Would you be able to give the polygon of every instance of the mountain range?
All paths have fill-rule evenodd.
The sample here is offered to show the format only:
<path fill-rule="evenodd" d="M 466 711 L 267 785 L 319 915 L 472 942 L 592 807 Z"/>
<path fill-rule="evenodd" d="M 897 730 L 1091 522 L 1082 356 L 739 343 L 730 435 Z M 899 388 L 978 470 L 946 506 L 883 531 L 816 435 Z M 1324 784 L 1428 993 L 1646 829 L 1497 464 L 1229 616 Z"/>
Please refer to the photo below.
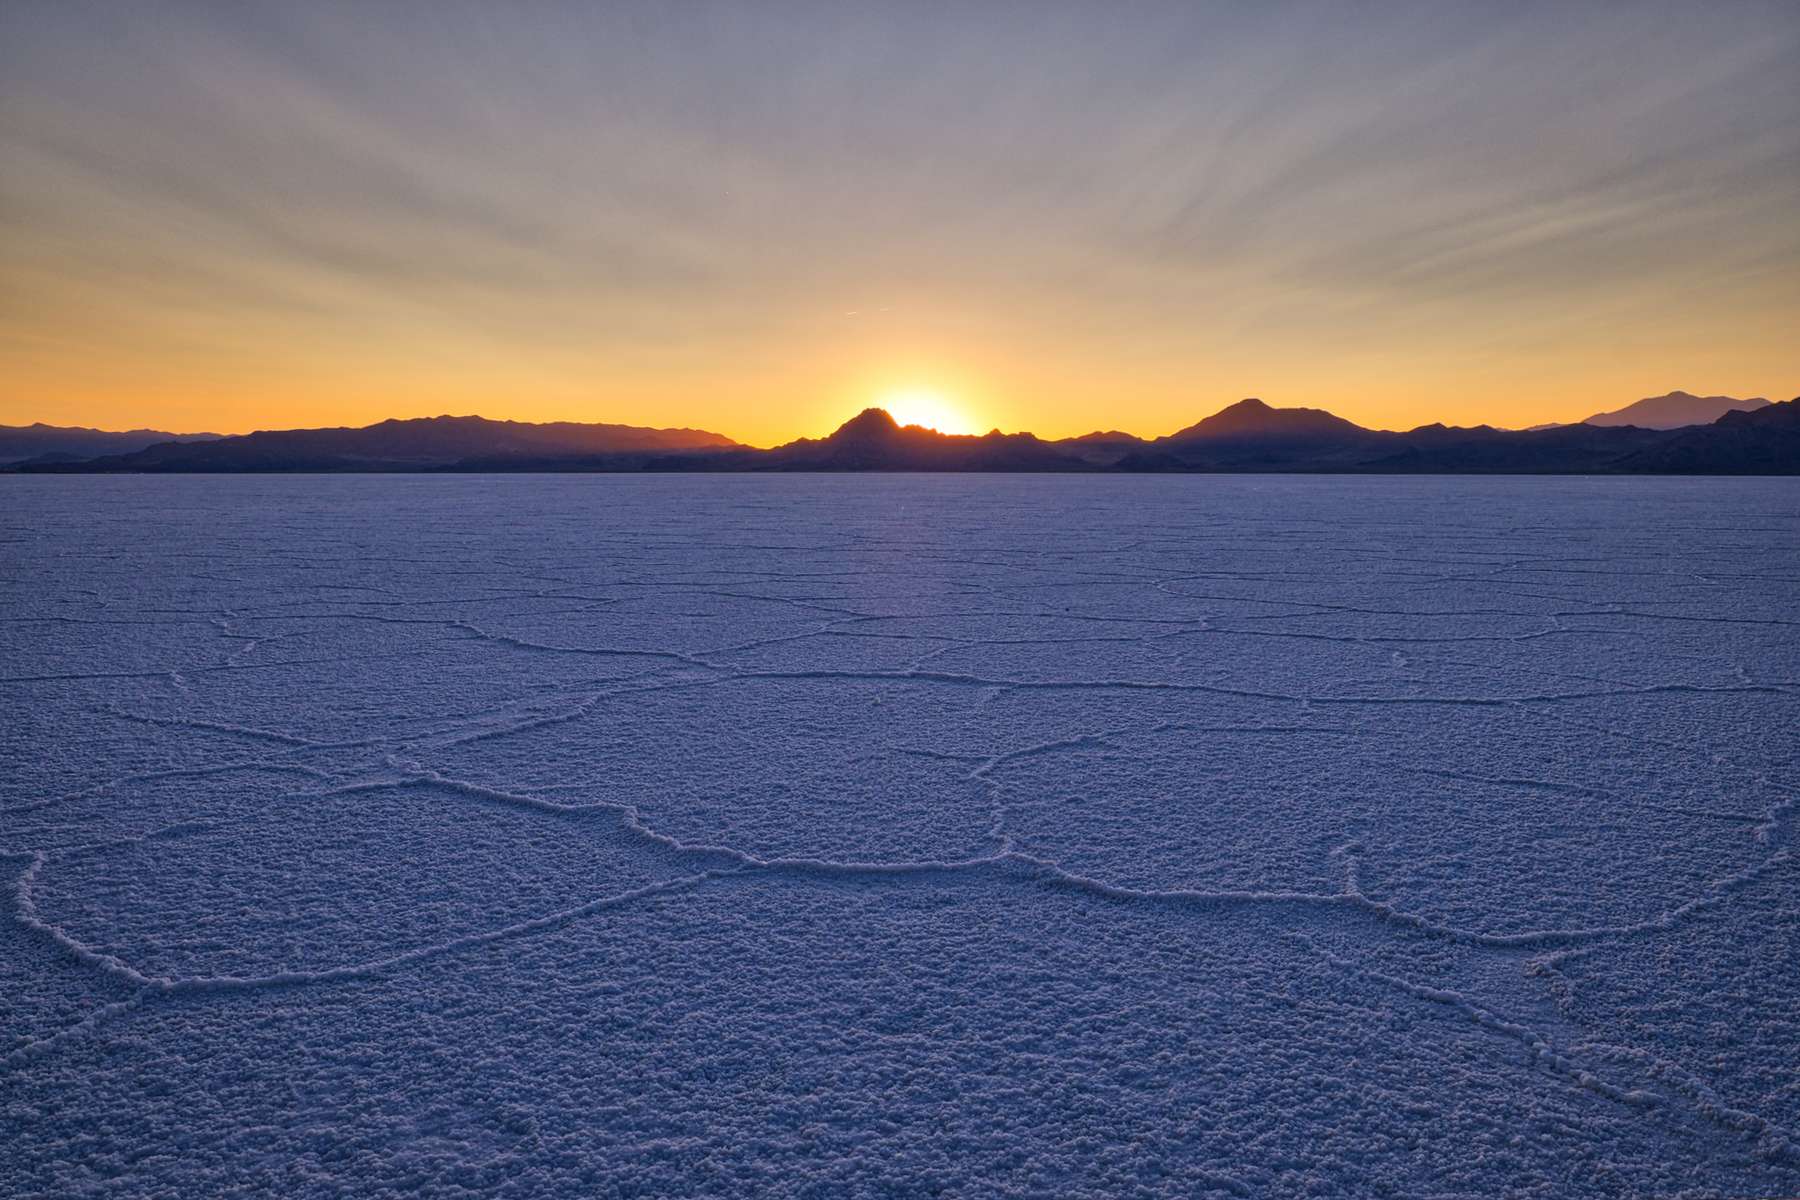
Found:
<path fill-rule="evenodd" d="M 657 429 L 615 424 L 537 423 L 491 420 L 476 416 L 442 416 L 431 418 L 385 420 L 371 426 L 265 431 L 233 436 L 163 440 L 126 452 L 102 453 L 78 464 L 62 455 L 15 464 L 20 471 L 60 470 L 161 472 L 331 471 L 400 471 L 441 469 L 479 461 L 501 470 L 517 462 L 611 459 L 621 465 L 666 455 L 736 448 L 739 444 L 719 434 L 689 429 Z"/>
<path fill-rule="evenodd" d="M 1725 409 L 1715 420 L 1669 428 L 1598 420 L 1526 430 L 1428 425 L 1402 432 L 1367 429 L 1317 408 L 1274 408 L 1257 399 L 1245 399 L 1167 436 L 1146 439 L 1113 430 L 1050 441 L 1025 432 L 954 436 L 917 426 L 902 426 L 880 408 L 867 409 L 827 436 L 760 450 L 705 431 L 575 423 L 534 424 L 466 416 L 384 421 L 367 427 L 272 431 L 225 437 L 198 435 L 74 461 L 66 451 L 15 463 L 8 470 L 21 473 L 367 471 L 837 471 L 1142 472 L 1800 474 L 1800 399 L 1776 404 L 1674 393 L 1647 401 L 1646 420 L 1680 410 L 1684 400 Z"/>
<path fill-rule="evenodd" d="M 0 426 L 0 465 L 31 459 L 73 461 L 89 459 L 100 456 L 128 454 L 159 443 L 216 440 L 220 435 L 209 433 L 179 434 L 153 430 L 108 431 L 79 427 L 60 427 L 36 423 L 28 426 Z"/>

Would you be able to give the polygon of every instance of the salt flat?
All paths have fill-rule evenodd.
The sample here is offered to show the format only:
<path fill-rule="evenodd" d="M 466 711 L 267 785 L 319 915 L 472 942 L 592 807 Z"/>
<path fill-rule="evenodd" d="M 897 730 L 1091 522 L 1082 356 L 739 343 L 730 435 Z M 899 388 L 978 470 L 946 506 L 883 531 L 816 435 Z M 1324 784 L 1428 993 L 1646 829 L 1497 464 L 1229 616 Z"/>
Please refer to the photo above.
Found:
<path fill-rule="evenodd" d="M 0 860 L 9 919 L 0 924 L 0 1195 L 375 1195 L 1760 1196 L 1800 1193 L 1800 878 L 1793 856 L 1800 722 L 1800 487 L 1768 479 L 849 476 L 42 478 L 0 480 Z"/>

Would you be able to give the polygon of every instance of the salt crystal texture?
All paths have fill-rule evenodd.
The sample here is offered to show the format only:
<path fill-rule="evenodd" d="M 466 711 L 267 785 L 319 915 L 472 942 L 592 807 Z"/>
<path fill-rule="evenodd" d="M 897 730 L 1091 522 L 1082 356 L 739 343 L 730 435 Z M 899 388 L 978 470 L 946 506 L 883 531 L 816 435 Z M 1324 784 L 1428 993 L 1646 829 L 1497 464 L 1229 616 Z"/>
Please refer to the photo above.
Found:
<path fill-rule="evenodd" d="M 0 924 L 1 1195 L 865 1196 L 1767 1196 L 1800 1193 L 1800 878 L 1792 853 L 1800 738 L 1800 492 L 1790 480 L 956 476 L 33 478 L 0 479 L 0 862 L 10 919 Z"/>

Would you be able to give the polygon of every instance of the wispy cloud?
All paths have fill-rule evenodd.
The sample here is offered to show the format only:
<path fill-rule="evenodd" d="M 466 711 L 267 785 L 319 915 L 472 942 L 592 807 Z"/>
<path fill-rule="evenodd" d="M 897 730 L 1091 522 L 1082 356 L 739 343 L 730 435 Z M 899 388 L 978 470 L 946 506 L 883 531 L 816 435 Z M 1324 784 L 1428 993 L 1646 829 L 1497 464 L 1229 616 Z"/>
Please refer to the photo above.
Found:
<path fill-rule="evenodd" d="M 589 403 L 629 417 L 647 396 L 729 426 L 723 393 L 756 387 L 829 393 L 902 359 L 957 363 L 1034 426 L 1052 428 L 1105 382 L 1127 393 L 1147 426 L 1243 382 L 1380 419 L 1397 394 L 1422 399 L 1499 341 L 1531 348 L 1528 374 L 1561 360 L 1572 386 L 1635 386 L 1617 355 L 1646 332 L 1700 320 L 1743 369 L 1776 390 L 1800 363 L 1768 330 L 1770 309 L 1800 316 L 1800 11 L 1790 4 L 760 5 L 117 5 L 9 4 L 0 20 L 0 348 L 0 406 L 35 417 L 58 390 L 91 405 L 66 356 L 110 356 L 123 374 L 176 388 L 218 350 L 217 394 L 243 357 L 415 382 L 524 379 L 514 405 Z M 897 315 L 845 335 L 842 312 L 872 295 L 894 298 Z M 1698 385 L 1697 359 L 1658 366 Z M 157 356 L 159 340 L 190 347 L 177 364 Z"/>

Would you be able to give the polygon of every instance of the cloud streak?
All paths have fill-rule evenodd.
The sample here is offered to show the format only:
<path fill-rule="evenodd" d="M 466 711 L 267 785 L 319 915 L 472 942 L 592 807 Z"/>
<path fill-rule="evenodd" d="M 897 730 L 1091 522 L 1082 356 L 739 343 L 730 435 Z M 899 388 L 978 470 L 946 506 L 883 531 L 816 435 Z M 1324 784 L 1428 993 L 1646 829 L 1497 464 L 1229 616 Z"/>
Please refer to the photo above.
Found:
<path fill-rule="evenodd" d="M 1670 387 L 1782 392 L 1800 364 L 1778 335 L 1800 308 L 1800 93 L 1787 67 L 1800 52 L 1800 17 L 1787 5 L 1144 5 L 1104 13 L 1087 6 L 667 5 L 161 6 L 11 5 L 0 57 L 0 308 L 3 415 L 215 419 L 229 397 L 302 418 L 477 403 L 493 414 L 686 421 L 767 440 L 811 427 L 880 381 L 934 371 L 973 391 L 994 420 L 1062 432 L 1103 397 L 1149 433 L 1247 389 L 1377 422 L 1418 416 L 1527 421 Z"/>

